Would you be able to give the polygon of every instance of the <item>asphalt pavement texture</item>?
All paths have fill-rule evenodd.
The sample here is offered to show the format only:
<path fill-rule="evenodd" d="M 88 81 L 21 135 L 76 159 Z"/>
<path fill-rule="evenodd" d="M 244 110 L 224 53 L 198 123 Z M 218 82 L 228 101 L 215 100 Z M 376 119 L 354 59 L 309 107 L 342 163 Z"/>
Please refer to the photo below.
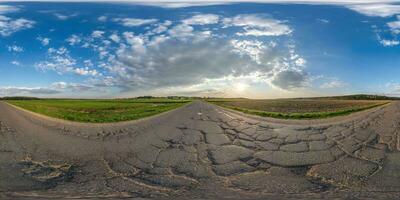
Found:
<path fill-rule="evenodd" d="M 53 119 L 28 112 L 0 101 L 0 199 L 119 199 L 123 198 L 162 199 L 400 199 L 400 102 L 393 102 L 385 106 L 345 116 L 322 120 L 283 120 L 255 117 L 229 110 L 201 101 L 196 101 L 175 110 L 142 120 L 109 124 L 89 124 L 69 122 Z"/>

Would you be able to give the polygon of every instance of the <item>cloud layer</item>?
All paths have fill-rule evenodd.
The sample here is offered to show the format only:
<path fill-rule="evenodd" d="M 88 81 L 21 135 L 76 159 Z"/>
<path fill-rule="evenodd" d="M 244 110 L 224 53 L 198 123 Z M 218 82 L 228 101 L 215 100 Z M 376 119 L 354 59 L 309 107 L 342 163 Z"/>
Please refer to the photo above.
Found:
<path fill-rule="evenodd" d="M 198 14 L 182 20 L 182 23 L 171 26 L 169 22 L 162 22 L 156 27 L 157 31 L 150 30 L 146 33 L 138 35 L 132 32 L 126 32 L 119 34 L 113 33 L 108 37 L 119 44 L 115 54 L 104 47 L 107 62 L 104 63 L 104 68 L 108 69 L 108 76 L 103 77 L 109 85 L 119 87 L 126 91 L 134 91 L 140 89 L 154 90 L 155 89 L 177 87 L 181 89 L 203 84 L 208 80 L 219 79 L 227 77 L 239 77 L 252 76 L 255 80 L 279 89 L 288 90 L 304 87 L 308 80 L 307 75 L 304 71 L 305 60 L 295 53 L 295 46 L 286 44 L 278 44 L 270 40 L 247 39 L 247 35 L 257 37 L 266 36 L 270 37 L 287 36 L 293 31 L 284 22 L 262 15 L 240 15 L 230 18 L 223 17 L 212 14 Z M 239 32 L 232 33 L 240 38 L 234 39 L 230 36 L 223 36 L 216 33 L 207 28 L 195 30 L 191 25 L 213 25 L 219 23 L 222 29 L 228 29 L 232 27 L 239 28 Z M 105 85 L 97 81 L 97 85 Z M 159 26 L 164 27 L 161 32 Z"/>
<path fill-rule="evenodd" d="M 28 29 L 33 27 L 35 23 L 34 21 L 23 18 L 14 19 L 3 15 L 0 15 L 0 36 L 7 37 L 5 36 L 9 36 L 12 34 L 21 30 Z"/>
<path fill-rule="evenodd" d="M 312 60 L 307 60 L 302 53 L 311 53 L 307 50 L 299 51 L 296 45 L 302 48 L 308 46 L 294 40 L 305 38 L 304 32 L 298 34 L 298 31 L 307 31 L 307 27 L 302 26 L 295 18 L 279 12 L 259 13 L 247 14 L 251 11 L 223 12 L 212 9 L 194 9 L 187 13 L 185 9 L 170 9 L 150 8 L 159 11 L 171 12 L 173 16 L 164 16 L 157 13 L 142 14 L 103 12 L 92 16 L 74 11 L 69 14 L 64 10 L 48 11 L 46 16 L 57 23 L 64 24 L 78 23 L 86 27 L 60 33 L 53 29 L 40 33 L 36 32 L 43 24 L 40 17 L 35 17 L 36 22 L 30 19 L 30 15 L 18 16 L 17 12 L 25 12 L 25 7 L 0 6 L 0 37 L 8 38 L 17 32 L 34 28 L 33 42 L 42 53 L 31 63 L 21 62 L 20 57 L 33 49 L 16 42 L 8 42 L 4 51 L 12 56 L 6 63 L 11 63 L 16 70 L 31 65 L 40 73 L 54 73 L 54 77 L 47 87 L 33 88 L 3 87 L 2 92 L 7 94 L 11 92 L 29 94 L 57 94 L 67 92 L 71 93 L 101 91 L 129 94 L 139 94 L 139 92 L 155 93 L 217 95 L 232 93 L 243 93 L 256 87 L 284 93 L 305 90 L 312 87 L 316 90 L 342 88 L 348 84 L 336 78 L 329 79 L 318 85 L 312 85 L 315 78 L 307 65 L 315 65 Z M 400 32 L 399 7 L 391 2 L 333 1 L 301 1 L 307 3 L 343 4 L 345 8 L 339 11 L 353 13 L 350 9 L 363 15 L 365 19 L 374 18 L 383 18 L 382 25 L 371 32 L 373 37 L 378 37 L 378 42 L 374 40 L 376 46 L 387 49 L 400 45 L 397 36 Z M 233 3 L 226 1 L 203 1 L 181 2 L 169 3 L 169 8 L 183 6 Z M 328 16 L 310 20 L 318 23 L 311 28 L 320 26 L 327 29 L 335 25 L 335 18 Z M 324 56 L 328 56 L 330 52 L 321 52 Z M 274 3 L 282 3 L 282 1 L 268 1 Z M 313 55 L 308 55 L 310 59 L 314 59 Z"/>

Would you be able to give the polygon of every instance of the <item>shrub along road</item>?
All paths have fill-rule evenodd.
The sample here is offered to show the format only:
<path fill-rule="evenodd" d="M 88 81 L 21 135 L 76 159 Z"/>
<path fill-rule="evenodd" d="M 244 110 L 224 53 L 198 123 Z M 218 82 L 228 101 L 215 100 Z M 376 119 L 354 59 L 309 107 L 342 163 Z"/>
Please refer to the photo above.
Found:
<path fill-rule="evenodd" d="M 107 124 L 95 124 L 71 123 L 40 117 L 0 102 L 0 197 L 8 198 L 57 197 L 81 198 L 120 197 L 177 198 L 297 198 L 302 199 L 319 198 L 349 198 L 394 199 L 400 196 L 400 167 L 399 140 L 400 102 L 394 102 L 388 105 L 334 119 L 294 122 L 282 120 L 257 118 L 234 112 L 200 101 L 195 101 L 180 108 L 145 120 Z"/>

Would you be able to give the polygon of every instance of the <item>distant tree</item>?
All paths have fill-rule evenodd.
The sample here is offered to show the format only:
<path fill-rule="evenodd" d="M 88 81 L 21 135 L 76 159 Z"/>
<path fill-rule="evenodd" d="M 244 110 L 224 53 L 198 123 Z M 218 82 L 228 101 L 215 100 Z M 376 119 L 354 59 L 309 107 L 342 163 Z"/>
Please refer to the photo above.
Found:
<path fill-rule="evenodd" d="M 3 97 L 2 100 L 36 100 L 41 99 L 36 97 L 32 97 L 16 96 L 12 96 L 10 97 Z"/>
<path fill-rule="evenodd" d="M 137 97 L 137 99 L 151 99 L 155 97 L 152 96 L 141 96 Z"/>

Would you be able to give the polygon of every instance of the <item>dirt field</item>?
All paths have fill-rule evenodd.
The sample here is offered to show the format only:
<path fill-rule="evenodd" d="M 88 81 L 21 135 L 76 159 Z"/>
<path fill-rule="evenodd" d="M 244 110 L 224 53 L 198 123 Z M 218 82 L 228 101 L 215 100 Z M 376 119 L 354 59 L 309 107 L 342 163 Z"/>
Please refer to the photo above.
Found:
<path fill-rule="evenodd" d="M 308 118 L 323 118 L 344 115 L 363 110 L 388 103 L 391 101 L 375 100 L 344 100 L 322 99 L 288 99 L 266 100 L 236 99 L 217 99 L 208 101 L 221 106 L 252 114 L 263 116 L 279 118 L 307 119 Z"/>

